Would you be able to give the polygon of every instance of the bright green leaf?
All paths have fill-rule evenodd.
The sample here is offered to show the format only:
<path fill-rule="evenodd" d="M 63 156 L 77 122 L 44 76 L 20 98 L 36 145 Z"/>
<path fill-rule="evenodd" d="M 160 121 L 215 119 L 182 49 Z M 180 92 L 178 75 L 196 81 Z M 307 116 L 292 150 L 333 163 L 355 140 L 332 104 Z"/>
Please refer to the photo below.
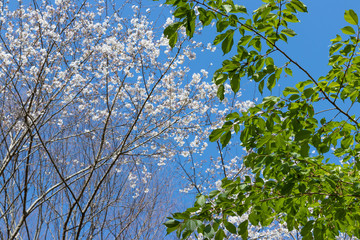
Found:
<path fill-rule="evenodd" d="M 297 10 L 301 12 L 307 12 L 307 8 L 306 5 L 301 2 L 302 1 L 296 0 L 291 0 L 291 2 L 290 2 L 293 7 Z"/>
<path fill-rule="evenodd" d="M 299 92 L 296 88 L 292 87 L 286 87 L 283 92 L 283 94 L 285 97 L 289 95 L 290 94 L 298 94 Z"/>
<path fill-rule="evenodd" d="M 206 197 L 203 195 L 201 195 L 197 200 L 197 202 L 201 207 L 205 205 L 206 201 Z"/>
<path fill-rule="evenodd" d="M 347 26 L 341 29 L 341 30 L 344 34 L 351 35 L 355 34 L 355 30 L 350 26 Z"/>
<path fill-rule="evenodd" d="M 171 219 L 171 220 L 166 221 L 164 224 L 167 228 L 172 228 L 177 227 L 180 223 L 179 221 Z"/>
<path fill-rule="evenodd" d="M 284 29 L 280 32 L 288 36 L 292 37 L 296 36 L 296 34 L 293 30 L 289 29 Z"/>
<path fill-rule="evenodd" d="M 291 76 L 292 76 L 292 70 L 289 68 L 285 68 L 285 73 Z"/>
<path fill-rule="evenodd" d="M 222 6 L 226 12 L 227 13 L 228 13 L 234 8 L 229 4 L 223 4 Z"/>
<path fill-rule="evenodd" d="M 216 141 L 220 138 L 224 131 L 223 129 L 217 129 L 213 130 L 209 137 L 209 141 L 211 142 L 215 142 Z"/>
<path fill-rule="evenodd" d="M 233 112 L 233 113 L 228 114 L 225 119 L 227 121 L 235 119 L 240 117 L 240 116 L 237 112 Z"/>
<path fill-rule="evenodd" d="M 356 13 L 351 9 L 346 11 L 345 12 L 344 17 L 347 22 L 353 25 L 357 25 L 358 23 L 358 17 Z"/>

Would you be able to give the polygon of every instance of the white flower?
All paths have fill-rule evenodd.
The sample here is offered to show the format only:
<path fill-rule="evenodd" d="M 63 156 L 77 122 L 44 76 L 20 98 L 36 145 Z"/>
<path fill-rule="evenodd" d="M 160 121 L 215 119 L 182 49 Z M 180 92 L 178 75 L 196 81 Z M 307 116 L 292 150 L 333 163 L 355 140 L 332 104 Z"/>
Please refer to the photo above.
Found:
<path fill-rule="evenodd" d="M 203 75 L 206 79 L 208 76 L 208 72 L 206 70 L 202 69 L 200 71 Z"/>
<path fill-rule="evenodd" d="M 222 185 L 222 181 L 220 180 L 216 181 L 215 183 L 217 190 L 221 191 L 225 190 L 220 186 Z"/>

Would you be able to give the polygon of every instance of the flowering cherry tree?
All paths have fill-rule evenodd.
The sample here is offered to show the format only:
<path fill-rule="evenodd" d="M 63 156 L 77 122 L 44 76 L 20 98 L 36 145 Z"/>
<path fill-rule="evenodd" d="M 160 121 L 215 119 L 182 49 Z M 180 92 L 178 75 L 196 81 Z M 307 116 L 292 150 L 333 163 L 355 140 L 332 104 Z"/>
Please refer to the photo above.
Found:
<path fill-rule="evenodd" d="M 213 46 L 187 39 L 185 29 L 179 29 L 179 40 L 173 48 L 168 47 L 169 40 L 162 35 L 157 25 L 149 20 L 150 10 L 135 2 L 129 1 L 116 5 L 116 1 L 86 1 L 56 0 L 54 5 L 44 1 L 35 1 L 12 3 L 0 2 L 0 200 L 0 235 L 2 239 L 78 239 L 89 238 L 110 239 L 158 239 L 165 234 L 158 228 L 172 206 L 169 193 L 175 189 L 203 192 L 213 187 L 210 177 L 217 180 L 223 178 L 222 174 L 238 174 L 241 169 L 238 158 L 228 160 L 223 157 L 200 161 L 190 157 L 202 153 L 208 146 L 205 140 L 212 130 L 223 123 L 222 116 L 234 109 L 245 109 L 252 106 L 252 102 L 226 101 L 231 94 L 230 85 L 226 85 L 224 104 L 220 106 L 216 96 L 218 87 L 206 80 L 208 73 L 205 69 L 198 72 L 191 71 L 188 64 L 196 58 L 197 51 L 214 51 Z M 165 173 L 173 171 L 175 166 L 180 167 L 182 176 L 188 180 L 184 185 L 171 185 Z M 173 19 L 168 18 L 164 27 L 172 23 Z"/>

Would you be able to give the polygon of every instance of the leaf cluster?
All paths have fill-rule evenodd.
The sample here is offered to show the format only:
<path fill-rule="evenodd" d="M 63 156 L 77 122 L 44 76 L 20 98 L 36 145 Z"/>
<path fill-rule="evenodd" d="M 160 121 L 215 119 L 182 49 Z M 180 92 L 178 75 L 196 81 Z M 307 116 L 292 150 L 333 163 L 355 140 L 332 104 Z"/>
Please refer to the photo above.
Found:
<path fill-rule="evenodd" d="M 272 96 L 264 97 L 261 103 L 245 112 L 240 113 L 234 112 L 226 116 L 224 125 L 210 134 L 209 141 L 219 141 L 224 148 L 233 137 L 232 132 L 240 135 L 242 146 L 246 148 L 247 154 L 243 160 L 245 165 L 252 170 L 254 176 L 232 179 L 224 179 L 221 186 L 224 191 L 214 191 L 207 195 L 199 195 L 194 206 L 182 213 L 176 213 L 164 224 L 168 229 L 168 233 L 176 231 L 179 238 L 185 239 L 192 235 L 202 234 L 205 239 L 224 239 L 233 234 L 247 238 L 249 225 L 265 227 L 275 221 L 285 222 L 289 231 L 297 229 L 304 239 L 335 239 L 341 232 L 360 239 L 360 172 L 360 137 L 358 116 L 349 114 L 351 107 L 359 104 L 360 81 L 359 24 L 357 14 L 352 10 L 345 11 L 344 18 L 349 25 L 341 29 L 342 34 L 331 40 L 328 65 L 332 68 L 325 76 L 316 79 L 278 46 L 279 41 L 286 42 L 297 34 L 289 27 L 289 23 L 298 23 L 298 12 L 307 12 L 307 7 L 299 0 L 267 0 L 248 18 L 246 6 L 237 5 L 231 0 L 209 0 L 203 1 L 169 0 L 165 3 L 175 6 L 174 16 L 179 20 L 167 28 L 164 33 L 170 40 L 171 46 L 175 46 L 177 29 L 181 26 L 185 27 L 189 37 L 193 37 L 193 27 L 198 19 L 204 27 L 212 22 L 216 23 L 217 34 L 214 38 L 214 45 L 220 44 L 224 54 L 233 53 L 214 74 L 213 81 L 218 87 L 218 96 L 221 101 L 224 97 L 224 85 L 228 80 L 235 94 L 240 88 L 240 80 L 250 79 L 258 83 L 258 92 L 263 93 L 265 85 L 270 92 L 279 80 L 286 75 L 291 77 L 294 67 L 305 73 L 306 79 L 298 82 L 294 87 L 286 86 L 280 96 Z M 335 117 L 318 117 L 316 110 L 320 103 L 326 103 L 336 112 Z M 228 222 L 229 217 L 248 215 L 246 220 L 238 224 Z M 281 65 L 272 57 L 274 53 L 280 54 L 286 63 Z M 199 13 L 195 15 L 195 6 Z M 339 165 L 335 160 L 343 162 Z"/>

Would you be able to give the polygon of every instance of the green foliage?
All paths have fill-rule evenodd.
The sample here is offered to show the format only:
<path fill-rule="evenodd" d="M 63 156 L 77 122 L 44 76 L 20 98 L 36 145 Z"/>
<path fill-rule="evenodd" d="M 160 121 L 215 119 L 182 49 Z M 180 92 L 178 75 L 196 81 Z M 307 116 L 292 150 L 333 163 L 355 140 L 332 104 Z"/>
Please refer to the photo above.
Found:
<path fill-rule="evenodd" d="M 250 177 L 222 180 L 223 191 L 214 191 L 207 195 L 198 196 L 194 206 L 181 213 L 175 213 L 165 224 L 169 233 L 175 231 L 178 237 L 185 239 L 192 235 L 201 233 L 207 239 L 224 239 L 231 233 L 247 239 L 249 224 L 266 227 L 275 220 L 285 222 L 289 230 L 298 229 L 304 239 L 334 239 L 341 233 L 360 238 L 360 154 L 360 135 L 358 119 L 348 113 L 353 104 L 359 103 L 360 81 L 359 27 L 357 14 L 352 10 L 345 11 L 344 19 L 350 26 L 346 26 L 341 29 L 342 34 L 331 40 L 332 44 L 329 50 L 329 65 L 331 69 L 325 76 L 315 79 L 301 66 L 277 46 L 279 41 L 287 42 L 289 38 L 293 37 L 297 34 L 288 27 L 288 23 L 298 23 L 298 12 L 308 12 L 306 7 L 300 0 L 267 0 L 248 18 L 246 7 L 237 5 L 231 0 L 208 0 L 202 1 L 169 0 L 165 2 L 175 8 L 173 15 L 179 20 L 165 29 L 165 34 L 170 40 L 170 46 L 175 47 L 179 27 L 184 26 L 189 37 L 193 36 L 196 22 L 199 20 L 204 27 L 215 21 L 218 33 L 214 38 L 214 44 L 220 44 L 224 55 L 233 53 L 214 74 L 213 81 L 218 87 L 218 97 L 222 100 L 224 96 L 224 85 L 228 80 L 233 91 L 237 92 L 243 79 L 251 79 L 258 83 L 260 94 L 265 85 L 270 92 L 283 75 L 291 76 L 294 68 L 301 70 L 306 76 L 306 80 L 298 82 L 295 87 L 286 86 L 281 96 L 264 96 L 262 103 L 240 114 L 234 112 L 224 117 L 226 121 L 222 127 L 213 131 L 208 138 L 211 142 L 219 140 L 224 148 L 232 138 L 232 130 L 239 134 L 242 145 L 248 152 L 243 160 L 245 165 L 252 170 L 255 177 Z M 326 101 L 342 119 L 316 116 L 315 110 L 318 103 Z M 247 220 L 237 225 L 228 222 L 229 216 L 241 216 L 249 213 Z M 274 53 L 280 54 L 287 63 L 280 65 L 272 57 Z M 343 160 L 346 164 L 329 163 L 329 158 Z M 194 13 L 197 5 L 199 14 Z"/>

